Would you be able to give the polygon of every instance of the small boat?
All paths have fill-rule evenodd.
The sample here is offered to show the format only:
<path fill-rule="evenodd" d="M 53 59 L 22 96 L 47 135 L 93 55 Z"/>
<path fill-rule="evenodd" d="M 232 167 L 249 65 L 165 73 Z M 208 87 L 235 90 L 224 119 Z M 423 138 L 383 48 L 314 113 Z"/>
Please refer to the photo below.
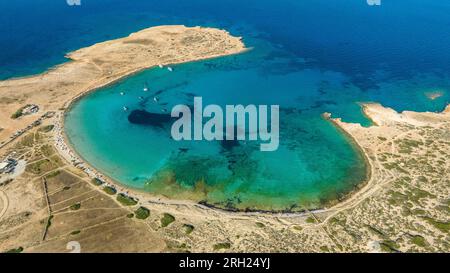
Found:
<path fill-rule="evenodd" d="M 128 111 L 128 107 L 125 107 L 124 105 L 123 109 L 124 111 Z"/>
<path fill-rule="evenodd" d="M 156 97 L 153 98 L 154 102 L 158 102 L 158 98 Z"/>
<path fill-rule="evenodd" d="M 120 92 L 120 94 L 122 97 L 125 93 L 124 92 Z"/>
<path fill-rule="evenodd" d="M 137 97 L 141 100 L 143 100 L 145 98 L 141 96 Z"/>
<path fill-rule="evenodd" d="M 167 67 L 167 70 L 171 72 L 173 71 L 173 68 L 171 67 Z"/>
<path fill-rule="evenodd" d="M 165 67 L 161 64 L 157 65 L 160 67 L 158 68 L 162 68 Z"/>
<path fill-rule="evenodd" d="M 163 112 L 164 113 L 168 112 L 167 111 L 167 109 L 164 108 L 160 110 Z"/>

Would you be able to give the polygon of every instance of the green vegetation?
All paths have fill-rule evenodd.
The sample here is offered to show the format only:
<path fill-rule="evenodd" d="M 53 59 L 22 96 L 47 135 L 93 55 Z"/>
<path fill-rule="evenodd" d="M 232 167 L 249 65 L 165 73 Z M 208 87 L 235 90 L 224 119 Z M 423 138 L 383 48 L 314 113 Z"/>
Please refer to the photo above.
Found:
<path fill-rule="evenodd" d="M 421 144 L 422 145 L 424 144 L 420 141 L 413 140 L 409 139 L 405 139 L 401 140 L 396 140 L 395 143 L 398 144 L 399 148 L 399 153 L 401 153 L 410 154 L 414 148 L 418 148 Z"/>
<path fill-rule="evenodd" d="M 50 159 L 54 165 L 55 164 L 58 167 L 60 167 L 64 165 L 65 164 L 62 160 L 58 155 L 54 155 L 50 157 Z"/>
<path fill-rule="evenodd" d="M 43 145 L 40 149 L 42 153 L 45 157 L 49 157 L 55 153 L 54 149 L 49 145 L 47 144 L 45 145 Z"/>
<path fill-rule="evenodd" d="M 38 175 L 51 171 L 53 169 L 57 168 L 57 167 L 53 162 L 48 159 L 44 159 L 37 162 L 31 164 L 26 167 L 26 171 Z"/>
<path fill-rule="evenodd" d="M 398 252 L 399 245 L 394 241 L 390 240 L 385 240 L 380 243 L 381 250 L 385 252 Z"/>
<path fill-rule="evenodd" d="M 423 176 L 419 176 L 417 179 L 418 181 L 424 183 L 428 182 L 428 179 L 427 178 Z"/>
<path fill-rule="evenodd" d="M 427 242 L 424 237 L 423 237 L 419 235 L 416 235 L 412 237 L 411 242 L 416 245 L 420 247 L 425 247 L 427 246 Z"/>
<path fill-rule="evenodd" d="M 46 179 L 47 177 L 48 179 L 51 178 L 58 176 L 61 172 L 58 170 L 56 171 L 49 173 L 51 174 L 46 175 Z"/>
<path fill-rule="evenodd" d="M 52 222 L 51 222 L 54 216 L 52 215 L 50 215 L 47 221 L 46 228 L 47 229 L 51 226 Z"/>
<path fill-rule="evenodd" d="M 335 217 L 332 217 L 329 221 L 329 223 L 335 225 L 335 224 L 339 225 L 343 225 L 339 219 Z"/>
<path fill-rule="evenodd" d="M 108 186 L 107 186 L 103 188 L 104 192 L 110 195 L 113 195 L 117 193 L 117 190 L 115 188 Z"/>
<path fill-rule="evenodd" d="M 435 196 L 426 191 L 417 188 L 410 189 L 412 190 L 407 192 L 409 200 L 410 200 L 418 204 L 419 204 L 420 200 L 424 198 L 434 198 Z"/>
<path fill-rule="evenodd" d="M 321 246 L 320 249 L 322 252 L 329 252 L 329 248 L 326 246 Z"/>
<path fill-rule="evenodd" d="M 367 224 L 367 228 L 374 233 L 380 236 L 384 237 L 386 235 L 383 232 L 376 228 L 372 226 L 368 225 Z"/>
<path fill-rule="evenodd" d="M 22 116 L 23 114 L 23 109 L 26 107 L 23 107 L 19 109 L 11 115 L 11 119 L 16 119 Z"/>
<path fill-rule="evenodd" d="M 176 248 L 182 249 L 186 249 L 191 247 L 185 243 L 181 243 L 183 244 L 181 244 Z"/>
<path fill-rule="evenodd" d="M 103 184 L 103 180 L 102 182 L 101 180 L 97 178 L 93 178 L 91 181 L 94 185 L 99 186 Z"/>
<path fill-rule="evenodd" d="M 316 221 L 314 217 L 310 216 L 306 219 L 306 223 L 316 223 Z"/>
<path fill-rule="evenodd" d="M 427 213 L 422 209 L 417 208 L 412 211 L 414 213 L 412 214 L 419 215 L 424 215 Z"/>
<path fill-rule="evenodd" d="M 79 210 L 81 208 L 81 204 L 80 203 L 76 203 L 70 206 L 71 211 L 72 210 Z"/>
<path fill-rule="evenodd" d="M 5 252 L 6 253 L 21 253 L 23 251 L 23 247 L 17 247 L 19 248 L 11 249 Z"/>
<path fill-rule="evenodd" d="M 185 230 L 185 232 L 187 235 L 192 233 L 194 229 L 194 226 L 189 224 L 184 224 L 183 226 Z"/>
<path fill-rule="evenodd" d="M 73 235 L 76 235 L 80 233 L 82 231 L 78 230 L 74 230 L 76 231 L 73 231 L 69 234 Z"/>
<path fill-rule="evenodd" d="M 175 221 L 175 217 L 173 215 L 166 213 L 164 213 L 162 218 L 161 219 L 161 225 L 162 227 L 166 227 L 171 224 L 171 223 Z"/>
<path fill-rule="evenodd" d="M 134 214 L 133 213 L 129 213 L 128 215 L 127 213 L 127 218 L 133 218 L 134 216 Z"/>
<path fill-rule="evenodd" d="M 384 163 L 382 164 L 386 169 L 391 170 L 393 170 L 394 169 L 400 172 L 405 174 L 409 174 L 406 170 L 402 168 L 396 163 Z"/>
<path fill-rule="evenodd" d="M 19 144 L 19 148 L 21 146 L 32 147 L 35 141 L 34 135 L 35 134 L 31 133 L 27 135 L 22 138 Z"/>
<path fill-rule="evenodd" d="M 135 215 L 137 219 L 141 219 L 142 220 L 148 218 L 150 216 L 150 212 L 147 208 L 143 207 L 139 207 L 135 212 Z"/>
<path fill-rule="evenodd" d="M 26 105 L 20 108 L 14 113 L 11 115 L 11 119 L 16 119 L 24 115 L 24 112 L 23 112 L 26 108 L 32 106 L 29 104 Z"/>
<path fill-rule="evenodd" d="M 16 119 L 20 117 L 21 115 L 22 117 L 22 110 L 17 110 L 16 112 L 11 115 L 11 119 Z"/>
<path fill-rule="evenodd" d="M 390 194 L 390 198 L 388 200 L 389 204 L 394 205 L 400 205 L 404 203 L 408 200 L 408 198 L 405 194 L 398 192 L 397 192 L 390 190 L 388 193 L 389 196 Z"/>
<path fill-rule="evenodd" d="M 437 221 L 434 219 L 427 217 L 426 218 L 427 222 L 432 225 L 436 228 L 444 233 L 448 234 L 450 231 L 450 222 L 443 222 Z"/>
<path fill-rule="evenodd" d="M 116 199 L 123 205 L 126 206 L 133 206 L 137 204 L 137 201 L 131 197 L 124 195 L 126 194 L 120 193 L 117 197 Z"/>
<path fill-rule="evenodd" d="M 227 242 L 223 243 L 219 243 L 214 245 L 213 248 L 214 250 L 227 249 L 231 248 L 231 244 Z"/>
<path fill-rule="evenodd" d="M 46 133 L 51 131 L 52 129 L 53 131 L 54 125 L 46 125 L 48 126 L 44 126 L 38 129 L 39 133 L 40 132 Z"/>

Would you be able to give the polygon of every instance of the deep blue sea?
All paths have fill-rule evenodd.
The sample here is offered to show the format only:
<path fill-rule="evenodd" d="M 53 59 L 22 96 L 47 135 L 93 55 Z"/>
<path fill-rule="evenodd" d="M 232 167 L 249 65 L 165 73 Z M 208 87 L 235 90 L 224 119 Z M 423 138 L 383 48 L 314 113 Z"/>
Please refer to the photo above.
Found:
<path fill-rule="evenodd" d="M 363 160 L 356 148 L 337 130 L 320 116 L 325 111 L 351 122 L 359 122 L 366 126 L 371 123 L 363 117 L 358 102 L 375 101 L 398 110 L 441 111 L 450 98 L 450 0 L 381 0 L 381 6 L 369 6 L 365 0 L 215 0 L 166 1 L 140 0 L 81 0 L 81 6 L 68 6 L 65 0 L 2 0 L 0 6 L 0 79 L 36 74 L 65 61 L 65 53 L 102 41 L 118 38 L 151 26 L 172 24 L 197 25 L 223 28 L 238 36 L 253 50 L 240 55 L 175 66 L 173 73 L 157 68 L 148 70 L 89 95 L 74 106 L 66 120 L 68 137 L 78 152 L 91 164 L 125 185 L 176 198 L 184 198 L 202 201 L 221 207 L 282 210 L 319 207 L 328 200 L 341 197 L 354 188 L 365 176 Z M 142 87 L 147 82 L 151 90 L 162 91 L 160 99 L 168 106 L 191 101 L 189 94 L 202 95 L 206 104 L 281 104 L 281 149 L 272 153 L 261 153 L 251 144 L 242 142 L 231 147 L 216 142 L 184 143 L 171 140 L 166 130 L 130 123 L 123 107 L 150 112 L 161 112 L 159 106 L 151 103 L 152 93 L 142 94 Z M 432 101 L 426 96 L 430 92 L 441 92 L 442 96 Z M 147 96 L 143 103 L 139 96 Z M 125 96 L 118 95 L 124 90 Z"/>

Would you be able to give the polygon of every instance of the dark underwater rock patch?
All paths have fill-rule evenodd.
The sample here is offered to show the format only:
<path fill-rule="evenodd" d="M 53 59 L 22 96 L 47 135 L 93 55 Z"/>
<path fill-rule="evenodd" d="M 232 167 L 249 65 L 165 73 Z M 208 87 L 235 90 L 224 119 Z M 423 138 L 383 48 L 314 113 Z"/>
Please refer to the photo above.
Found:
<path fill-rule="evenodd" d="M 170 114 L 160 113 L 151 113 L 144 110 L 133 110 L 128 117 L 128 121 L 133 124 L 143 125 L 148 126 L 163 128 L 176 120 L 175 118 L 172 118 Z"/>

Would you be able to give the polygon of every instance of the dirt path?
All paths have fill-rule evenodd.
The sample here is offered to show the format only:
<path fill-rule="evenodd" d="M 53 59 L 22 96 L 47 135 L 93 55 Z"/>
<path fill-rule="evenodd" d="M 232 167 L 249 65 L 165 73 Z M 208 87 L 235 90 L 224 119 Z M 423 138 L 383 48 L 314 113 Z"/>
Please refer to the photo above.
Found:
<path fill-rule="evenodd" d="M 2 206 L 2 210 L 0 212 L 0 219 L 4 216 L 9 206 L 9 200 L 7 196 L 4 192 L 0 190 L 0 200 L 3 204 Z"/>

